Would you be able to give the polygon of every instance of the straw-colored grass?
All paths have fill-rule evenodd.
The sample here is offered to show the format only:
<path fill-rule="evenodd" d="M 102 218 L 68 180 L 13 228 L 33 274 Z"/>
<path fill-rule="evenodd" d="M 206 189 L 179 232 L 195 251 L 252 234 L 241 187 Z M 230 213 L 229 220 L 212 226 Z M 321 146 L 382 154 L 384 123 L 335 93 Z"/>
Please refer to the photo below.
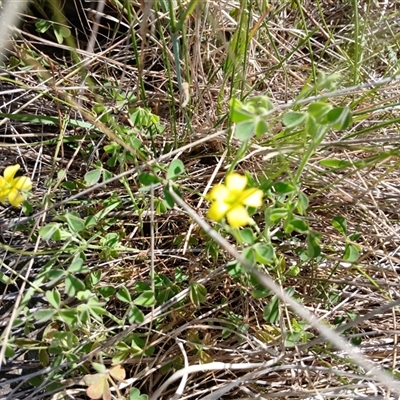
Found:
<path fill-rule="evenodd" d="M 60 4 L 35 0 L 18 16 L 19 24 L 9 29 L 11 44 L 4 52 L 0 75 L 0 169 L 19 162 L 23 174 L 31 177 L 35 187 L 21 209 L 0 205 L 0 318 L 1 336 L 0 399 L 165 399 L 330 398 L 397 399 L 400 392 L 398 362 L 399 212 L 399 149 L 398 2 L 264 1 L 120 2 L 113 0 L 89 3 L 76 1 Z M 265 191 L 265 205 L 253 215 L 257 227 L 251 233 L 262 243 L 269 239 L 274 251 L 273 263 L 254 263 L 238 233 L 206 219 L 208 204 L 204 195 L 232 169 L 249 175 Z M 288 130 L 284 123 L 285 113 L 304 111 L 317 101 L 351 109 L 353 121 L 345 130 L 330 129 L 321 141 L 311 140 L 301 129 Z M 264 116 L 270 128 L 244 145 L 235 136 L 228 103 L 233 97 L 245 103 L 255 96 L 268 96 L 274 109 Z M 285 207 L 298 214 L 293 193 L 280 194 L 278 182 L 292 185 L 310 201 L 307 211 L 300 216 L 310 227 L 306 232 L 285 231 L 284 222 L 268 223 L 271 210 Z M 318 87 L 318 79 L 327 82 L 333 75 L 337 78 L 331 87 Z M 180 168 L 180 159 L 185 170 L 175 176 L 170 165 Z"/>

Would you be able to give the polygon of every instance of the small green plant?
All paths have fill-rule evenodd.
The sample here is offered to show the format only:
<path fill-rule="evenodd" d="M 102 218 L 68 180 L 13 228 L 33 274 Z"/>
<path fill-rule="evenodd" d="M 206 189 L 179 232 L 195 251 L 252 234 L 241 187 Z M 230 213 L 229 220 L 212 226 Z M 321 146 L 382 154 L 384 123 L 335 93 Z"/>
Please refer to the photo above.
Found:
<path fill-rule="evenodd" d="M 40 19 L 35 22 L 35 26 L 38 32 L 43 33 L 47 32 L 50 29 L 50 27 L 56 38 L 58 43 L 61 44 L 64 42 L 65 38 L 69 38 L 71 36 L 71 32 L 69 28 L 59 23 L 53 22 L 54 21 Z"/>
<path fill-rule="evenodd" d="M 314 337 L 313 333 L 307 331 L 308 326 L 307 322 L 303 321 L 298 321 L 295 319 L 291 319 L 291 330 L 286 334 L 285 341 L 285 345 L 288 347 L 292 347 L 299 343 L 306 343 L 310 339 Z"/>

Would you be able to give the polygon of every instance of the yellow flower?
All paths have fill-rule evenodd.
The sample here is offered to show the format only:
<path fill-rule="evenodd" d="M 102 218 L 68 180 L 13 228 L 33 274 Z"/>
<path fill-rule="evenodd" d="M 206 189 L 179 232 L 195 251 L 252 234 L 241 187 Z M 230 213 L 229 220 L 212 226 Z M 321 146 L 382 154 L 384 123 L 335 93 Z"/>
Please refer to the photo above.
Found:
<path fill-rule="evenodd" d="M 263 192 L 259 189 L 253 188 L 246 189 L 247 183 L 247 178 L 237 173 L 232 173 L 226 176 L 225 184 L 221 184 L 215 185 L 207 196 L 207 200 L 212 202 L 207 215 L 211 219 L 215 221 L 220 221 L 225 215 L 229 225 L 235 228 L 247 225 L 250 219 L 250 217 L 246 207 L 260 207 L 262 203 Z"/>
<path fill-rule="evenodd" d="M 30 191 L 32 188 L 32 183 L 29 177 L 19 176 L 21 177 L 14 178 L 16 172 L 20 169 L 20 165 L 16 164 L 5 168 L 3 176 L 0 176 L 0 202 L 4 204 L 8 200 L 12 206 L 17 207 L 23 202 L 24 198 L 21 192 Z"/>

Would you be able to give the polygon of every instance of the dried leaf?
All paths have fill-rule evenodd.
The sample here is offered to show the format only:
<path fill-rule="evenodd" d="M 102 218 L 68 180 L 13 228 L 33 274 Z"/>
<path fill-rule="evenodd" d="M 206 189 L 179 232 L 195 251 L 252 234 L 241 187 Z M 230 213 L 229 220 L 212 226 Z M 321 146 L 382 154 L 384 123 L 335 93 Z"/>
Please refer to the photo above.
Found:
<path fill-rule="evenodd" d="M 120 365 L 116 365 L 109 370 L 109 372 L 112 378 L 113 378 L 120 381 L 124 380 L 126 376 L 126 372 L 124 368 Z"/>
<path fill-rule="evenodd" d="M 103 374 L 100 379 L 99 379 L 94 383 L 89 386 L 86 391 L 88 397 L 93 400 L 103 399 L 104 400 L 110 400 L 111 398 L 111 394 L 109 389 L 109 385 L 107 381 L 107 377 Z"/>

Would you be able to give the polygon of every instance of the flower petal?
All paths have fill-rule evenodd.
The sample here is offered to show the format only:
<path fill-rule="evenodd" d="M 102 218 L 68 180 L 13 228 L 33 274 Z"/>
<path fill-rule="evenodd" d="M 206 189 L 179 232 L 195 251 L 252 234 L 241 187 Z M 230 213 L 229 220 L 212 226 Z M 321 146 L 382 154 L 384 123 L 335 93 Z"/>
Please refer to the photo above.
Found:
<path fill-rule="evenodd" d="M 3 175 L 5 180 L 9 183 L 11 183 L 14 178 L 16 172 L 20 169 L 20 165 L 18 164 L 14 165 L 12 165 L 5 168 L 4 173 Z"/>
<path fill-rule="evenodd" d="M 227 204 L 222 201 L 216 201 L 211 204 L 211 205 L 207 214 L 207 217 L 210 219 L 218 222 L 219 221 L 223 218 L 229 208 Z"/>
<path fill-rule="evenodd" d="M 214 186 L 207 196 L 206 195 L 207 200 L 211 200 L 224 201 L 227 197 L 229 194 L 229 192 L 226 186 L 221 184 L 219 184 Z"/>
<path fill-rule="evenodd" d="M 226 187 L 231 191 L 239 192 L 244 190 L 247 184 L 247 178 L 237 173 L 232 173 L 226 176 Z"/>
<path fill-rule="evenodd" d="M 244 205 L 256 208 L 261 206 L 262 204 L 263 195 L 263 191 L 259 189 L 254 188 L 250 188 L 250 189 L 245 190 L 242 195 L 242 201 Z"/>
<path fill-rule="evenodd" d="M 6 202 L 8 195 L 10 191 L 3 189 L 5 190 L 0 190 L 0 203 L 4 204 Z"/>
<path fill-rule="evenodd" d="M 32 183 L 29 177 L 22 176 L 14 179 L 13 183 L 13 187 L 20 190 L 29 191 L 32 189 Z"/>
<path fill-rule="evenodd" d="M 10 190 L 10 186 L 2 176 L 0 176 L 0 203 L 4 204 L 6 201 L 9 193 L 11 189 Z"/>
<path fill-rule="evenodd" d="M 12 188 L 8 195 L 8 199 L 11 205 L 15 207 L 19 207 L 24 200 L 24 197 L 17 191 L 19 190 Z"/>
<path fill-rule="evenodd" d="M 249 221 L 250 218 L 248 213 L 245 207 L 241 206 L 235 206 L 228 211 L 226 215 L 228 224 L 234 228 L 236 228 L 247 225 Z"/>

